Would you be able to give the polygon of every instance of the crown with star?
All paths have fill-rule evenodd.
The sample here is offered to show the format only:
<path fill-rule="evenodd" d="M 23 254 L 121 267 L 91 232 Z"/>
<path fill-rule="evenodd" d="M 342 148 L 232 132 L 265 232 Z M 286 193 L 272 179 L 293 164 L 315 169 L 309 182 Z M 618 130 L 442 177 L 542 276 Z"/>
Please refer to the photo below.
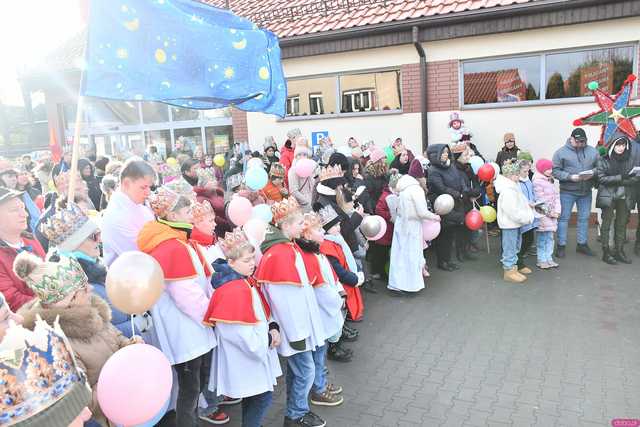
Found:
<path fill-rule="evenodd" d="M 220 247 L 227 258 L 234 259 L 241 255 L 245 249 L 253 248 L 246 235 L 240 226 L 231 231 L 226 233 L 224 239 L 220 240 Z"/>
<path fill-rule="evenodd" d="M 336 165 L 321 168 L 319 176 L 320 176 L 320 182 L 325 181 L 329 179 L 336 178 L 340 178 L 344 176 L 344 173 L 341 168 L 337 163 Z"/>
<path fill-rule="evenodd" d="M 282 201 L 274 203 L 271 207 L 272 214 L 273 216 L 272 221 L 274 224 L 278 224 L 288 217 L 301 211 L 301 209 L 298 203 L 294 197 L 290 197 L 282 200 Z"/>
<path fill-rule="evenodd" d="M 2 396 L 2 423 L 8 425 L 67 425 L 91 402 L 91 390 L 87 383 L 86 375 L 79 369 L 69 342 L 56 319 L 52 326 L 36 315 L 35 326 L 30 330 L 9 320 L 10 324 L 0 344 L 0 396 Z"/>

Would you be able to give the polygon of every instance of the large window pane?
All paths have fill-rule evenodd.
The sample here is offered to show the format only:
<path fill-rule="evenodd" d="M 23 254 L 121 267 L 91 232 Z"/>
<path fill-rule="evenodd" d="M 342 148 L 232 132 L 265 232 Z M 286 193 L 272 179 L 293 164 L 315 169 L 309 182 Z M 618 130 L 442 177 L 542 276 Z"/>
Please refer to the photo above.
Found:
<path fill-rule="evenodd" d="M 214 127 L 209 127 L 205 128 L 205 132 L 207 145 L 207 154 L 214 154 L 225 153 L 230 150 L 230 148 L 233 143 L 233 137 L 232 126 L 216 126 Z"/>
<path fill-rule="evenodd" d="M 139 124 L 138 104 L 134 102 L 90 100 L 88 100 L 86 106 L 87 110 L 87 114 L 89 121 L 92 126 L 111 127 L 122 125 L 135 125 Z M 65 117 L 66 124 L 73 124 L 75 119 L 75 109 L 72 105 L 65 108 L 65 115 L 70 113 L 74 117 Z"/>
<path fill-rule="evenodd" d="M 467 62 L 463 64 L 464 105 L 503 102 L 514 102 L 530 100 L 538 100 L 540 96 L 540 56 L 527 57 L 496 59 L 474 62 Z"/>
<path fill-rule="evenodd" d="M 292 116 L 299 116 L 329 114 L 336 114 L 336 89 L 337 80 L 335 76 L 329 77 L 295 80 L 289 80 L 287 83 L 288 92 L 287 105 L 287 115 Z M 317 108 L 320 103 L 324 107 L 321 109 Z"/>
<path fill-rule="evenodd" d="M 341 104 L 340 112 L 345 113 L 392 110 L 401 110 L 400 72 L 395 70 L 382 72 L 361 74 L 347 75 L 340 76 Z"/>
<path fill-rule="evenodd" d="M 32 115 L 33 121 L 46 121 L 47 119 L 45 96 L 43 91 L 35 91 L 30 93 L 32 111 Z"/>
<path fill-rule="evenodd" d="M 178 121 L 197 120 L 200 118 L 200 114 L 199 110 L 185 108 L 175 107 L 171 107 L 172 113 L 172 121 Z"/>
<path fill-rule="evenodd" d="M 153 146 L 157 147 L 158 152 L 162 158 L 167 158 L 170 154 L 172 152 L 171 147 L 171 136 L 169 130 L 160 130 L 156 131 L 145 131 L 145 144 L 147 147 L 147 152 L 149 146 Z"/>
<path fill-rule="evenodd" d="M 167 122 L 169 121 L 168 106 L 165 104 L 157 102 L 142 102 L 142 107 L 143 123 L 152 123 Z"/>
<path fill-rule="evenodd" d="M 213 119 L 227 117 L 231 117 L 231 109 L 229 108 L 220 108 L 222 109 L 202 110 L 203 115 L 203 119 Z"/>
<path fill-rule="evenodd" d="M 593 95 L 587 86 L 590 81 L 597 81 L 601 89 L 608 93 L 616 93 L 628 75 L 633 72 L 633 47 L 620 47 L 618 48 L 609 48 L 551 54 L 546 55 L 546 77 L 547 81 L 546 98 L 551 99 L 586 96 Z"/>

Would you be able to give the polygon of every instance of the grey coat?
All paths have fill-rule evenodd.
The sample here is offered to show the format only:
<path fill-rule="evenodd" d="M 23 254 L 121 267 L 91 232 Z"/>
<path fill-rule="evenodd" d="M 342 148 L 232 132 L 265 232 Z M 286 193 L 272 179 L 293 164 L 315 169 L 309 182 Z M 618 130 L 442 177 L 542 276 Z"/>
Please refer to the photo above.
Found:
<path fill-rule="evenodd" d="M 569 179 L 570 175 L 577 174 L 584 171 L 591 170 L 595 170 L 599 155 L 598 151 L 593 147 L 588 145 L 581 149 L 577 149 L 572 146 L 570 140 L 567 140 L 566 144 L 555 152 L 553 158 L 553 176 L 560 181 L 560 192 L 564 192 L 574 194 L 579 196 L 588 195 L 595 184 L 595 177 L 589 180 L 574 182 Z"/>

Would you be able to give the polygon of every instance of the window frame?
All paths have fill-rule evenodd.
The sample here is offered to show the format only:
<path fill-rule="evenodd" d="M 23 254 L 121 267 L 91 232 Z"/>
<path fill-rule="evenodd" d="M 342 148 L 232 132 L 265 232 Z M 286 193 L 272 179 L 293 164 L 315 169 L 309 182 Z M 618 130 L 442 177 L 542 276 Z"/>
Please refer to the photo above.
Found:
<path fill-rule="evenodd" d="M 292 96 L 287 96 L 286 101 L 285 115 L 286 113 L 287 115 L 286 110 L 289 109 L 289 105 L 291 102 L 291 110 L 293 111 L 296 104 L 296 99 L 297 101 L 297 105 L 298 109 L 297 113 L 289 115 L 292 117 L 296 117 L 300 115 L 300 96 L 298 95 L 290 95 Z"/>
<path fill-rule="evenodd" d="M 333 77 L 336 81 L 336 105 L 332 108 L 328 108 L 324 105 L 325 111 L 333 109 L 336 113 L 315 114 L 292 116 L 287 115 L 283 118 L 277 118 L 278 122 L 288 121 L 307 120 L 332 119 L 339 118 L 385 115 L 395 115 L 404 113 L 404 101 L 402 91 L 403 77 L 400 66 L 391 66 L 387 67 L 382 67 L 330 73 L 298 76 L 287 78 L 287 81 L 309 80 L 321 78 Z M 342 113 L 340 110 L 342 99 L 342 94 L 340 82 L 340 77 L 352 75 L 380 73 L 393 71 L 398 73 L 398 83 L 400 90 L 400 108 L 396 109 L 356 112 Z M 370 98 L 370 108 L 374 100 L 373 96 L 369 94 Z M 375 87 L 372 92 L 376 92 Z"/>
<path fill-rule="evenodd" d="M 546 56 L 562 53 L 572 53 L 603 49 L 622 48 L 633 48 L 633 58 L 632 73 L 638 75 L 639 59 L 639 44 L 637 41 L 585 46 L 523 53 L 508 55 L 493 56 L 460 60 L 458 63 L 458 102 L 461 110 L 493 109 L 498 108 L 515 108 L 519 107 L 553 105 L 584 103 L 593 103 L 593 96 L 546 99 L 547 80 L 546 75 Z M 540 68 L 540 99 L 510 102 L 498 102 L 482 104 L 464 104 L 464 65 L 468 63 L 484 62 L 494 60 L 525 58 L 531 57 L 538 57 Z M 635 99 L 638 95 L 638 86 L 633 87 L 632 96 Z"/>
<path fill-rule="evenodd" d="M 310 116 L 311 115 L 316 116 L 325 114 L 323 94 L 321 93 L 309 93 Z M 313 110 L 312 106 L 317 103 L 318 111 L 320 112 L 314 113 Z"/>

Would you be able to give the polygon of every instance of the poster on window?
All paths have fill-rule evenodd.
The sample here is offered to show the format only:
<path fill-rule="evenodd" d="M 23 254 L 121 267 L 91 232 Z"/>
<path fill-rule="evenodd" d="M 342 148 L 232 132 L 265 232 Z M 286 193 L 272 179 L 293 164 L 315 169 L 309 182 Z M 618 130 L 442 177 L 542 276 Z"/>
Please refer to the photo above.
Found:
<path fill-rule="evenodd" d="M 613 76 L 614 66 L 610 63 L 600 63 L 589 67 L 583 67 L 580 74 L 580 96 L 590 96 L 594 93 L 586 87 L 590 82 L 595 81 L 598 83 L 598 87 L 605 92 L 610 93 L 614 91 L 613 84 Z"/>
<path fill-rule="evenodd" d="M 515 69 L 501 71 L 497 74 L 496 83 L 497 102 L 513 102 L 526 100 L 526 84 L 521 78 L 518 70 Z"/>
<path fill-rule="evenodd" d="M 214 147 L 214 152 L 217 153 L 223 153 L 228 151 L 229 147 L 229 136 L 227 135 L 215 135 L 213 139 Z"/>

